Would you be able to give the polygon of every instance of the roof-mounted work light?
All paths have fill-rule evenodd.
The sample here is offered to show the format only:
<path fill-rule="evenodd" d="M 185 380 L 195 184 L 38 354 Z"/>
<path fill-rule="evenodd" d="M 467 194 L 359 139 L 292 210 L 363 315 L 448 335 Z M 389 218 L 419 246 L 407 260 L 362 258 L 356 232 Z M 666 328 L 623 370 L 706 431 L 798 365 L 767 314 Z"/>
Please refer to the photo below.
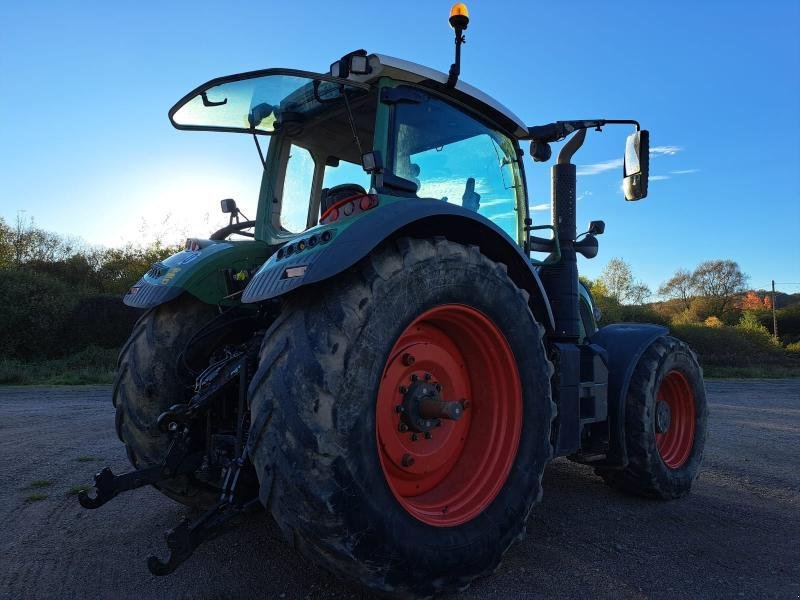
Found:
<path fill-rule="evenodd" d="M 341 78 L 346 78 L 351 74 L 361 75 L 370 73 L 371 69 L 367 53 L 364 49 L 360 49 L 347 54 L 337 61 L 331 64 L 330 69 L 330 76 Z"/>

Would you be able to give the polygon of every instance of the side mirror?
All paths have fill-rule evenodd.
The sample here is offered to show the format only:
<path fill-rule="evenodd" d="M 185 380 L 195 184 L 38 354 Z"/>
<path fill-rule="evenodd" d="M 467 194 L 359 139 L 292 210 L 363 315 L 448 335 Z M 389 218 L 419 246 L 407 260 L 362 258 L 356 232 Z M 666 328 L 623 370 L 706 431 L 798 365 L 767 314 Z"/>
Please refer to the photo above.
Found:
<path fill-rule="evenodd" d="M 229 199 L 224 199 L 220 201 L 221 211 L 225 214 L 237 214 L 238 212 L 235 200 L 228 198 Z"/>
<path fill-rule="evenodd" d="M 649 132 L 645 129 L 632 134 L 627 138 L 624 158 L 623 177 L 623 188 L 625 199 L 629 201 L 641 200 L 647 196 L 648 188 L 649 164 Z"/>

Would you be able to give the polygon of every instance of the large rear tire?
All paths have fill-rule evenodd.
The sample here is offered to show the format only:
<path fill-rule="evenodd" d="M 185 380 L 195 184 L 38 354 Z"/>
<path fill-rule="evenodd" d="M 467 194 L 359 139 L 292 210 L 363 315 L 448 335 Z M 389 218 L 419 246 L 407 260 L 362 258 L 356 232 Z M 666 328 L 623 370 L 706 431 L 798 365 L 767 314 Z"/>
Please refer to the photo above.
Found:
<path fill-rule="evenodd" d="M 625 409 L 625 439 L 629 464 L 624 470 L 597 470 L 607 484 L 622 491 L 638 495 L 663 499 L 678 498 L 688 493 L 700 470 L 707 431 L 708 412 L 702 372 L 694 353 L 686 343 L 669 336 L 661 336 L 654 341 L 639 360 L 629 385 Z"/>
<path fill-rule="evenodd" d="M 178 362 L 180 353 L 197 330 L 215 316 L 217 308 L 201 302 L 187 293 L 177 299 L 149 310 L 137 322 L 129 339 L 120 351 L 117 374 L 113 387 L 112 400 L 116 410 L 116 430 L 134 467 L 140 469 L 159 464 L 166 454 L 170 439 L 155 426 L 157 417 L 172 405 L 186 401 L 188 397 L 187 382 L 180 377 Z M 185 474 L 155 486 L 170 498 L 191 507 L 201 509 L 214 504 L 218 494 L 213 487 Z"/>
<path fill-rule="evenodd" d="M 553 412 L 549 381 L 552 370 L 542 343 L 542 330 L 529 309 L 527 294 L 515 286 L 503 266 L 487 259 L 478 249 L 443 240 L 403 239 L 378 251 L 335 280 L 297 294 L 265 336 L 258 371 L 249 387 L 253 422 L 248 445 L 262 486 L 261 497 L 288 539 L 299 551 L 334 573 L 380 591 L 416 597 L 465 588 L 471 580 L 496 568 L 508 547 L 523 534 L 528 513 L 541 495 L 541 475 L 551 453 L 549 438 Z M 421 432 L 405 426 L 416 394 L 434 394 L 441 385 L 441 401 L 461 400 L 465 408 L 459 420 L 423 419 Z"/>

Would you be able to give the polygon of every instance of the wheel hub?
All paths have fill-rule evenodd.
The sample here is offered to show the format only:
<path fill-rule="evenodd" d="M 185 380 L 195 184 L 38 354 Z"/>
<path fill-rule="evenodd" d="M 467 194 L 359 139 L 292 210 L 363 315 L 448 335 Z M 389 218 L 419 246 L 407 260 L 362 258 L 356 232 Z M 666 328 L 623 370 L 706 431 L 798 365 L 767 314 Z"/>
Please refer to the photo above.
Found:
<path fill-rule="evenodd" d="M 671 410 L 669 404 L 662 400 L 658 400 L 656 404 L 655 421 L 656 432 L 662 434 L 667 432 L 671 423 Z"/>
<path fill-rule="evenodd" d="M 450 401 L 442 400 L 440 394 L 442 390 L 441 384 L 432 380 L 432 376 L 427 372 L 421 381 L 415 373 L 410 377 L 411 381 L 409 387 L 402 386 L 400 391 L 403 395 L 403 402 L 395 408 L 401 414 L 401 424 L 405 425 L 408 430 L 419 433 L 426 433 L 437 427 L 441 427 L 443 418 L 455 421 L 460 419 L 463 413 L 464 405 L 462 401 Z"/>

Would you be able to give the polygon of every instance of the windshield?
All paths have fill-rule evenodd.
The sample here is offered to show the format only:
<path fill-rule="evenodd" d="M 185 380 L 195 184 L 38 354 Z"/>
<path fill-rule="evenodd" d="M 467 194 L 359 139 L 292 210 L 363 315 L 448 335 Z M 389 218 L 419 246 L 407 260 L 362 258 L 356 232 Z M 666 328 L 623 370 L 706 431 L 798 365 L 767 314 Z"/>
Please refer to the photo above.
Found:
<path fill-rule="evenodd" d="M 365 93 L 369 87 L 317 74 L 275 69 L 231 76 L 213 80 L 196 89 L 181 100 L 169 111 L 170 118 L 175 128 L 269 134 L 284 125 L 289 129 L 299 127 L 325 108 L 342 102 L 343 93 L 347 93 L 348 99 L 353 99 Z"/>

